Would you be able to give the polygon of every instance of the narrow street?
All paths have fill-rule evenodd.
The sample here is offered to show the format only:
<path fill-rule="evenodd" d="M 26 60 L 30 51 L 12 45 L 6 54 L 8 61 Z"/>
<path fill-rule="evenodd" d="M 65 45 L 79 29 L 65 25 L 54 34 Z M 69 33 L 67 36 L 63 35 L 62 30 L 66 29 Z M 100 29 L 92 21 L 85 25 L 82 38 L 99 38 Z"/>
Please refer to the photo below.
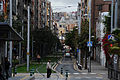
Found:
<path fill-rule="evenodd" d="M 0 0 L 0 80 L 120 80 L 120 13 L 120 0 Z"/>

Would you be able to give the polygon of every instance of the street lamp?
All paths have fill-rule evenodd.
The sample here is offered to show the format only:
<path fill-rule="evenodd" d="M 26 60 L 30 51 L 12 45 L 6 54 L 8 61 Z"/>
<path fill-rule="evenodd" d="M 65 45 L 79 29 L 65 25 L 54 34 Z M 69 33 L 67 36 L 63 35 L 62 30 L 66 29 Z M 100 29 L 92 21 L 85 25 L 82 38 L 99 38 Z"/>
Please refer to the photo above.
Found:
<path fill-rule="evenodd" d="M 78 15 L 77 16 L 78 16 L 78 35 L 80 36 L 81 33 L 81 0 L 80 0 L 80 3 L 78 4 Z M 79 49 L 79 46 L 78 46 L 78 64 L 81 64 L 81 50 Z M 78 44 L 79 45 L 79 44 Z"/>
<path fill-rule="evenodd" d="M 92 0 L 90 0 L 90 4 L 89 15 L 88 13 L 89 17 L 89 44 L 91 41 L 91 4 Z M 90 58 L 92 57 L 89 56 L 89 65 L 88 72 L 91 72 L 91 59 Z M 89 46 L 89 55 L 91 54 L 91 46 Z"/>

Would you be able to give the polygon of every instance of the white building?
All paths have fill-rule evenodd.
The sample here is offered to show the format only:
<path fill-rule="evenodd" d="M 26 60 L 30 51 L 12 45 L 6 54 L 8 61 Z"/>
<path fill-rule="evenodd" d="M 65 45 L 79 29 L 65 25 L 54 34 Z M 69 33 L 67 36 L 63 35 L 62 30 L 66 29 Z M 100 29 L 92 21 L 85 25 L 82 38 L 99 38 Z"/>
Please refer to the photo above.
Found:
<path fill-rule="evenodd" d="M 103 12 L 99 14 L 99 18 L 96 24 L 96 38 L 100 41 L 97 43 L 101 44 L 97 46 L 96 49 L 96 57 L 97 61 L 101 63 L 102 66 L 105 66 L 106 61 L 106 57 L 103 49 L 103 45 L 102 40 L 105 34 L 106 29 L 104 24 L 103 21 L 105 20 L 105 16 L 108 16 L 109 12 Z"/>
<path fill-rule="evenodd" d="M 0 15 L 2 15 L 3 11 L 3 1 L 0 1 Z"/>

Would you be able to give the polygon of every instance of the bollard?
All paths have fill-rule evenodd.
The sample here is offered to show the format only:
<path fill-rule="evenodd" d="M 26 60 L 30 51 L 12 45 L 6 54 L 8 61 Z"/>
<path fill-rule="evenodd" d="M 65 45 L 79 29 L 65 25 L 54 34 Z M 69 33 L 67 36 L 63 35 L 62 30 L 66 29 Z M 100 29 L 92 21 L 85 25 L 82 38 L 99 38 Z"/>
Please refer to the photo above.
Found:
<path fill-rule="evenodd" d="M 32 72 L 32 68 L 30 71 L 30 75 L 31 77 L 33 73 Z"/>
<path fill-rule="evenodd" d="M 61 68 L 61 74 L 63 74 L 63 68 Z"/>
<path fill-rule="evenodd" d="M 15 66 L 15 74 L 17 74 L 17 68 Z"/>
<path fill-rule="evenodd" d="M 34 74 L 34 67 L 32 70 L 32 74 Z"/>
<path fill-rule="evenodd" d="M 68 70 L 66 70 L 66 79 L 68 76 Z"/>

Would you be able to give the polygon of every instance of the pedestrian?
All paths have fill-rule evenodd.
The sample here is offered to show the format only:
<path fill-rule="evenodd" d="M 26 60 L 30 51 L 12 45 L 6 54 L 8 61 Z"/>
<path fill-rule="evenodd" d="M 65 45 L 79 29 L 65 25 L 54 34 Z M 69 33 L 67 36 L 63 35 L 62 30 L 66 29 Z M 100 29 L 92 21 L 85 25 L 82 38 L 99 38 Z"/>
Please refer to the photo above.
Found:
<path fill-rule="evenodd" d="M 47 77 L 48 79 L 51 75 L 51 67 L 50 60 L 48 60 L 47 65 Z"/>
<path fill-rule="evenodd" d="M 37 62 L 39 63 L 40 62 L 40 58 L 41 58 L 39 54 L 37 56 Z"/>
<path fill-rule="evenodd" d="M 6 74 L 6 78 L 7 80 L 9 76 L 9 72 L 10 62 L 9 63 L 7 56 L 5 59 L 5 70 Z"/>
<path fill-rule="evenodd" d="M 0 65 L 0 80 L 5 80 L 5 79 L 2 73 L 2 69 Z"/>

